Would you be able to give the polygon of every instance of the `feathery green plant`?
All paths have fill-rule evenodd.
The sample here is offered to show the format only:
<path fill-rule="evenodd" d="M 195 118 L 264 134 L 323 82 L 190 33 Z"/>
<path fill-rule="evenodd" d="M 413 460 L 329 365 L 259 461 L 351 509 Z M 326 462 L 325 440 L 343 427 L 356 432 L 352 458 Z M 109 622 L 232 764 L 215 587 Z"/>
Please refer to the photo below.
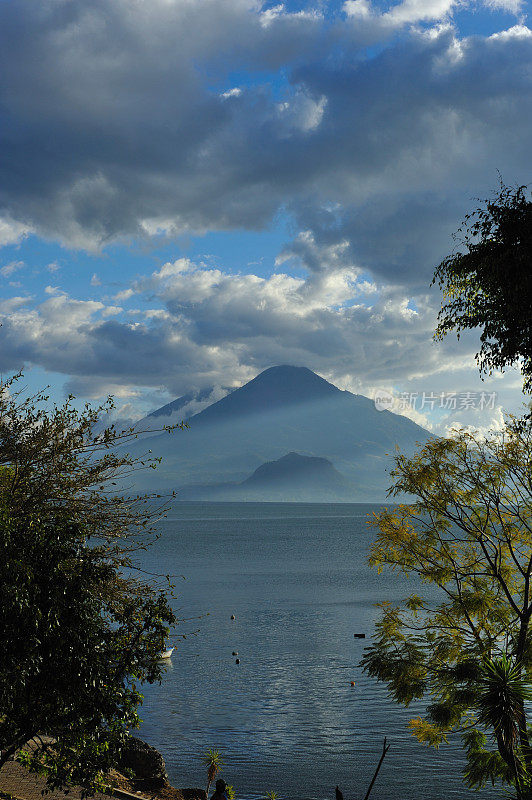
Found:
<path fill-rule="evenodd" d="M 206 791 L 208 796 L 210 787 L 214 779 L 224 764 L 219 750 L 208 749 L 204 757 L 204 763 L 207 768 L 207 777 L 208 779 Z"/>

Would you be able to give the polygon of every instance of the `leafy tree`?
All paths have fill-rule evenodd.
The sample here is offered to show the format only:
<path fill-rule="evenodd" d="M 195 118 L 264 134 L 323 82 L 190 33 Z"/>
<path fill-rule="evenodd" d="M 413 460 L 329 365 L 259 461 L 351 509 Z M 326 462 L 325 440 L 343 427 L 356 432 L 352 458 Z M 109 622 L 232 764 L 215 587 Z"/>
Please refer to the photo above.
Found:
<path fill-rule="evenodd" d="M 212 783 L 224 764 L 220 751 L 212 749 L 206 751 L 204 758 L 204 764 L 207 768 L 207 784 L 206 793 L 208 797 L 210 787 Z"/>
<path fill-rule="evenodd" d="M 525 723 L 532 671 L 532 427 L 510 419 L 502 436 L 481 440 L 463 430 L 453 439 L 432 439 L 411 458 L 396 456 L 391 495 L 407 493 L 415 497 L 413 504 L 393 506 L 374 516 L 378 532 L 369 561 L 380 570 L 387 566 L 419 579 L 426 587 L 399 604 L 384 602 L 372 645 L 365 652 L 361 665 L 369 674 L 384 682 L 395 700 L 407 706 L 418 698 L 428 701 L 425 713 L 408 722 L 418 741 L 437 747 L 452 733 L 460 734 L 467 755 L 466 782 L 471 788 L 499 779 L 514 786 L 519 798 L 531 797 L 530 780 L 532 769 L 531 731 Z"/>
<path fill-rule="evenodd" d="M 117 432 L 112 428 L 93 435 L 97 418 L 112 405 L 111 400 L 101 409 L 74 410 L 71 397 L 62 407 L 47 408 L 47 398 L 41 394 L 24 400 L 14 381 L 0 385 L 0 635 L 0 765 L 34 736 L 38 746 L 24 756 L 29 768 L 45 772 L 50 787 L 76 782 L 90 789 L 104 786 L 106 772 L 116 761 L 127 730 L 139 725 L 140 684 L 158 680 L 161 674 L 160 653 L 175 617 L 168 602 L 167 586 L 155 577 L 148 580 L 133 564 L 134 553 L 148 545 L 154 521 L 164 510 L 143 498 L 116 495 L 116 487 L 137 469 L 152 465 L 150 461 L 132 459 L 117 452 L 116 446 L 138 435 L 138 431 Z"/>
<path fill-rule="evenodd" d="M 443 338 L 449 331 L 481 328 L 481 347 L 477 357 L 481 373 L 490 373 L 494 369 L 501 369 L 521 359 L 525 390 L 532 391 L 532 323 L 530 311 L 532 304 L 532 201 L 526 197 L 526 186 L 511 188 L 501 184 L 500 190 L 491 200 L 467 215 L 455 238 L 460 239 L 460 248 L 441 262 L 435 271 L 434 280 L 443 289 L 445 301 L 439 314 L 436 338 Z"/>

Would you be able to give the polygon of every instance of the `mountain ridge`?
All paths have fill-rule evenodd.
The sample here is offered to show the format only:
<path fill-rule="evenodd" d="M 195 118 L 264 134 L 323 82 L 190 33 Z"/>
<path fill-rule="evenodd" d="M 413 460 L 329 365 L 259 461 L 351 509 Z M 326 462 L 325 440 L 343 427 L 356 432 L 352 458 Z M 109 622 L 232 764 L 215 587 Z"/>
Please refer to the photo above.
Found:
<path fill-rule="evenodd" d="M 354 501 L 380 502 L 385 499 L 390 480 L 388 473 L 396 448 L 409 455 L 413 453 L 417 442 L 425 443 L 431 434 L 406 417 L 387 411 L 378 411 L 371 399 L 340 389 L 306 368 L 284 365 L 266 370 L 248 383 L 189 418 L 189 429 L 171 434 L 146 435 L 132 446 L 132 455 L 144 453 L 149 448 L 155 457 L 162 457 L 162 465 L 135 485 L 140 490 L 165 492 L 193 485 L 240 483 L 264 463 L 278 459 L 280 453 L 295 452 L 328 459 L 340 473 L 356 487 Z"/>
<path fill-rule="evenodd" d="M 249 382 L 231 392 L 223 398 L 204 409 L 195 416 L 196 422 L 202 424 L 216 422 L 236 414 L 249 414 L 304 402 L 309 402 L 342 392 L 338 388 L 305 367 L 293 367 L 289 365 L 280 365 L 266 369 Z"/>

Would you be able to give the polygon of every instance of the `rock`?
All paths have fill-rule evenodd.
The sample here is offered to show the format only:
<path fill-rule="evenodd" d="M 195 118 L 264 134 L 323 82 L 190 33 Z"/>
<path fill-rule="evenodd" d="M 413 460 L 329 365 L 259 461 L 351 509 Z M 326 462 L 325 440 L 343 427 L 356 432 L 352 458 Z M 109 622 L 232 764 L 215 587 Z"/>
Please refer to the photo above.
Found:
<path fill-rule="evenodd" d="M 155 748 L 135 737 L 129 736 L 121 752 L 120 759 L 117 765 L 119 770 L 132 770 L 137 778 L 146 780 L 155 785 L 163 786 L 168 784 L 168 778 L 163 757 Z"/>
<path fill-rule="evenodd" d="M 207 800 L 207 794 L 205 790 L 200 788 L 185 788 L 180 790 L 183 796 L 184 800 Z"/>

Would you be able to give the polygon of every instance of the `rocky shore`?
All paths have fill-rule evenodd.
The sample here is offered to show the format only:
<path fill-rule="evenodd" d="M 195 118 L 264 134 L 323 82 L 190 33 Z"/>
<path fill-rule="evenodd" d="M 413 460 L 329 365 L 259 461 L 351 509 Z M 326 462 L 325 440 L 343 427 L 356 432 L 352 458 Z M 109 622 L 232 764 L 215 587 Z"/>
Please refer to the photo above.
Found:
<path fill-rule="evenodd" d="M 195 787 L 187 788 L 177 788 L 172 786 L 169 781 L 163 756 L 155 748 L 138 738 L 130 735 L 127 746 L 123 749 L 117 768 L 110 776 L 114 785 L 120 790 L 133 794 L 147 795 L 158 800 L 207 800 L 207 795 L 204 789 Z"/>
<path fill-rule="evenodd" d="M 131 736 L 122 752 L 120 761 L 116 769 L 109 772 L 109 782 L 114 787 L 111 794 L 120 800 L 198 800 L 208 800 L 205 790 L 197 787 L 185 788 L 177 788 L 172 786 L 169 781 L 163 757 L 156 749 L 139 739 Z M 30 773 L 14 756 L 5 763 L 0 773 L 0 799 L 8 797 L 12 800 L 42 800 L 43 793 L 47 793 L 48 800 L 83 800 L 83 790 L 79 787 L 70 787 L 64 790 L 47 791 L 44 777 L 35 773 Z M 97 793 L 94 800 L 109 800 L 109 796 Z M 36 746 L 35 740 L 30 740 L 24 747 Z"/>

